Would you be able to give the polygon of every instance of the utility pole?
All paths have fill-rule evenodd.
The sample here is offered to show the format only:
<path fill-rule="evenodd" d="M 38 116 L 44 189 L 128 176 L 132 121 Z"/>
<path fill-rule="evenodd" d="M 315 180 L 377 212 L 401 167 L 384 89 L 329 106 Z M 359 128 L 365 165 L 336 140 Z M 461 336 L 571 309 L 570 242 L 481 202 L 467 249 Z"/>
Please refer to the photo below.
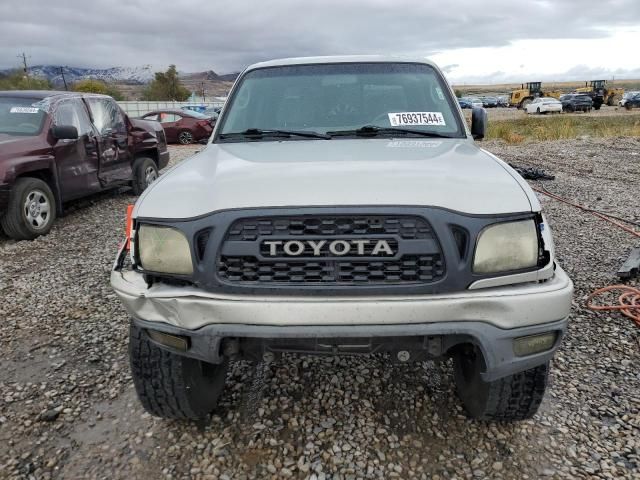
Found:
<path fill-rule="evenodd" d="M 64 82 L 65 91 L 68 91 L 68 88 L 64 74 L 64 67 L 61 66 L 60 68 L 60 72 L 62 76 L 63 84 Z"/>
<path fill-rule="evenodd" d="M 23 53 L 17 56 L 17 57 L 22 59 L 23 65 L 23 70 L 26 76 L 28 77 L 28 73 L 27 58 L 26 54 L 23 52 Z"/>
<path fill-rule="evenodd" d="M 29 75 L 27 63 L 27 57 L 25 53 L 21 53 L 23 54 L 17 55 L 17 57 L 22 59 L 24 75 L 26 80 L 27 86 L 29 86 Z"/>
<path fill-rule="evenodd" d="M 203 101 L 203 104 L 206 100 L 205 95 L 205 84 L 203 80 L 201 83 L 202 103 Z"/>

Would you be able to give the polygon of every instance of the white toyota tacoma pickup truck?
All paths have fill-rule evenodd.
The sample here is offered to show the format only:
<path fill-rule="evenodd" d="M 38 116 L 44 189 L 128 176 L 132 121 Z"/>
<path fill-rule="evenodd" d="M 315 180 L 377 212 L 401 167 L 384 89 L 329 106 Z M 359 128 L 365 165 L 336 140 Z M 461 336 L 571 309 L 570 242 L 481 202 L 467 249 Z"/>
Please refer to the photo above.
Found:
<path fill-rule="evenodd" d="M 538 199 L 526 182 L 503 161 L 476 146 L 486 130 L 486 112 L 475 108 L 470 129 L 442 72 L 429 61 L 379 57 L 325 57 L 279 60 L 251 65 L 237 79 L 206 148 L 165 174 L 141 195 L 133 210 L 131 234 L 115 263 L 110 282 L 130 314 L 130 359 L 135 386 L 142 404 L 152 414 L 168 418 L 203 419 L 213 410 L 223 389 L 228 362 L 237 359 L 269 361 L 286 352 L 310 354 L 382 354 L 392 363 L 452 357 L 458 396 L 471 418 L 515 421 L 533 416 L 544 395 L 550 361 L 566 329 L 574 285 L 554 259 L 554 245 Z"/>

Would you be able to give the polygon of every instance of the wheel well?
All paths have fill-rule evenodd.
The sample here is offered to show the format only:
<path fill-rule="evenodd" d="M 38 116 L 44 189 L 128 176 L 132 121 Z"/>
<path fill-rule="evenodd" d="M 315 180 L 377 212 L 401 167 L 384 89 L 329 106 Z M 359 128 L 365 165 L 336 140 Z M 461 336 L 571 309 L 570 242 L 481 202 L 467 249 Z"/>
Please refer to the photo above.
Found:
<path fill-rule="evenodd" d="M 56 186 L 52 175 L 50 171 L 46 169 L 39 170 L 29 171 L 18 175 L 15 179 L 29 177 L 37 178 L 47 183 L 52 190 L 56 190 Z"/>
<path fill-rule="evenodd" d="M 159 166 L 159 157 L 157 149 L 149 149 L 151 150 L 146 150 L 138 153 L 135 158 L 136 160 L 140 158 L 151 158 L 156 164 L 156 166 Z"/>
<path fill-rule="evenodd" d="M 53 174 L 49 169 L 40 169 L 38 170 L 29 171 L 19 174 L 16 178 L 16 180 L 20 178 L 37 178 L 45 182 L 51 189 L 55 197 L 56 203 L 56 212 L 58 216 L 63 216 L 63 210 L 61 193 L 58 189 L 58 186 Z"/>
<path fill-rule="evenodd" d="M 446 356 L 452 358 L 457 355 L 468 355 L 472 354 L 477 356 L 481 363 L 481 370 L 486 372 L 487 366 L 487 362 L 484 353 L 478 344 L 474 342 L 472 338 L 468 337 L 460 342 L 446 349 Z"/>

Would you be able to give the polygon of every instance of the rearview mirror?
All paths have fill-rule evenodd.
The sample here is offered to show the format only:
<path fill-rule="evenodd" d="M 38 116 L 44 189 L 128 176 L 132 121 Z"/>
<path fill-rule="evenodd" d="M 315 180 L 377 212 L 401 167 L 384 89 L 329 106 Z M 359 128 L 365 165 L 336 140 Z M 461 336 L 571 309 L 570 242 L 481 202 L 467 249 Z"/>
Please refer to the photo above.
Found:
<path fill-rule="evenodd" d="M 486 110 L 484 108 L 476 107 L 472 109 L 472 113 L 471 132 L 474 140 L 481 140 L 485 137 L 488 121 Z"/>
<path fill-rule="evenodd" d="M 76 126 L 66 125 L 56 125 L 51 128 L 51 132 L 53 137 L 58 140 L 68 139 L 69 140 L 74 140 L 78 138 L 78 132 Z"/>

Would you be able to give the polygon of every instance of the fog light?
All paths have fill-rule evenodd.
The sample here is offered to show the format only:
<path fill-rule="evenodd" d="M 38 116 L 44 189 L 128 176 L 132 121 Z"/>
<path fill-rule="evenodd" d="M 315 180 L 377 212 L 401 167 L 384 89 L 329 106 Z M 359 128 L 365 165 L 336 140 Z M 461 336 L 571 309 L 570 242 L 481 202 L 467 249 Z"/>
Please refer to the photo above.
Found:
<path fill-rule="evenodd" d="M 165 346 L 182 351 L 187 351 L 189 346 L 188 339 L 185 337 L 177 336 L 153 330 L 147 330 L 149 337 L 153 340 Z"/>
<path fill-rule="evenodd" d="M 550 332 L 542 334 L 521 337 L 514 339 L 513 349 L 516 356 L 526 356 L 545 351 L 551 349 L 555 343 L 557 336 L 557 332 Z"/>

